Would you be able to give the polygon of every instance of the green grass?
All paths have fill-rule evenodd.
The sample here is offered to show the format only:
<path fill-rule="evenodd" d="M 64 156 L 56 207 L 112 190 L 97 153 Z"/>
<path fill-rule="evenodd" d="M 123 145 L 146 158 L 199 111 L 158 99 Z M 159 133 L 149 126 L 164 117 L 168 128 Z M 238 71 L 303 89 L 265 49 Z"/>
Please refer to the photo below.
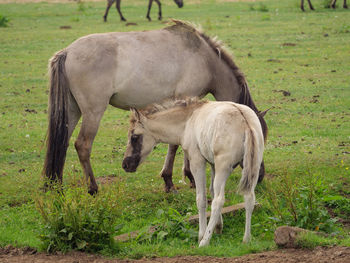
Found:
<path fill-rule="evenodd" d="M 350 170 L 350 74 L 349 45 L 350 41 L 349 10 L 324 8 L 321 1 L 315 1 L 316 12 L 301 12 L 298 7 L 299 0 L 283 1 L 271 0 L 256 2 L 194 1 L 188 0 L 183 9 L 179 9 L 170 1 L 163 1 L 163 19 L 176 18 L 201 24 L 207 34 L 219 37 L 234 55 L 235 61 L 246 75 L 254 99 L 260 110 L 272 107 L 266 118 L 269 128 L 269 136 L 265 152 L 265 164 L 272 186 L 288 176 L 294 178 L 296 189 L 304 184 L 310 174 L 318 176 L 320 182 L 314 190 L 323 209 L 325 205 L 331 208 L 337 217 L 349 218 Z M 94 2 L 55 4 L 46 3 L 26 4 L 0 4 L 0 14 L 8 20 L 7 27 L 0 27 L 0 246 L 8 245 L 40 247 L 40 235 L 43 224 L 33 202 L 37 197 L 42 183 L 41 172 L 45 151 L 44 142 L 47 124 L 47 62 L 52 55 L 78 38 L 91 33 L 117 31 L 146 30 L 162 28 L 164 24 L 156 20 L 157 7 L 152 9 L 152 23 L 145 20 L 146 5 L 144 0 L 123 1 L 123 13 L 129 22 L 135 22 L 137 26 L 128 26 L 120 22 L 114 7 L 110 11 L 107 24 L 102 19 L 106 2 Z M 196 214 L 195 192 L 179 182 L 181 178 L 182 156 L 180 152 L 175 164 L 174 183 L 179 187 L 178 194 L 164 194 L 162 179 L 158 177 L 166 152 L 166 146 L 160 144 L 135 174 L 127 174 L 120 167 L 125 146 L 129 113 L 109 107 L 104 116 L 92 151 L 92 164 L 97 177 L 114 174 L 117 178 L 115 185 L 122 185 L 124 190 L 117 224 L 124 224 L 123 232 L 140 229 L 154 222 L 156 210 L 171 207 L 183 214 Z M 176 238 L 152 244 L 131 242 L 123 245 L 125 249 L 115 252 L 115 256 L 137 258 L 145 256 L 188 255 L 235 256 L 273 248 L 273 230 L 282 222 L 271 219 L 278 216 L 264 205 L 254 213 L 252 224 L 253 243 L 247 245 L 241 244 L 244 228 L 244 214 L 240 213 L 234 216 L 224 216 L 224 235 L 214 235 L 210 247 L 198 249 L 195 241 L 189 244 L 182 244 L 181 240 Z M 64 180 L 69 186 L 77 178 L 84 177 L 72 143 L 78 134 L 76 128 L 68 151 Z M 238 168 L 227 182 L 226 206 L 243 200 L 235 192 L 240 173 Z M 339 243 L 348 245 L 348 230 L 336 225 L 334 232 Z M 264 193 L 269 186 L 266 182 L 256 188 L 258 202 L 266 204 L 268 199 Z M 281 213 L 289 213 L 281 201 Z M 289 91 L 291 95 L 285 97 L 279 90 Z M 72 29 L 59 29 L 69 25 Z M 335 199 L 331 196 L 341 196 Z"/>

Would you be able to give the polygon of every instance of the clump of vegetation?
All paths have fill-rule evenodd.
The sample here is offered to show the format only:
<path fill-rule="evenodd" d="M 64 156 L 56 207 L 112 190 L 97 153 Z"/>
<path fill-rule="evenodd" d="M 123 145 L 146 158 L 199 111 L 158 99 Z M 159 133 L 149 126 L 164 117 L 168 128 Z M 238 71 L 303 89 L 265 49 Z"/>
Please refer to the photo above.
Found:
<path fill-rule="evenodd" d="M 177 210 L 170 208 L 167 212 L 161 209 L 157 210 L 156 220 L 150 225 L 143 229 L 137 239 L 138 242 L 161 242 L 170 239 L 178 238 L 179 239 L 186 243 L 192 241 L 196 239 L 198 234 L 196 231 L 191 228 L 190 223 L 186 221 L 186 217 L 182 216 Z"/>
<path fill-rule="evenodd" d="M 266 181 L 267 188 L 264 193 L 267 199 L 268 208 L 275 216 L 270 218 L 275 221 L 277 225 L 285 224 L 311 230 L 322 231 L 329 233 L 336 231 L 337 228 L 336 223 L 337 219 L 331 217 L 326 209 L 323 199 L 326 190 L 324 186 L 324 182 L 319 177 L 312 174 L 308 175 L 305 183 L 301 183 L 287 174 L 283 176 L 273 183 Z"/>
<path fill-rule="evenodd" d="M 77 8 L 79 12 L 85 12 L 86 9 L 85 4 L 82 0 L 78 0 L 77 3 L 78 8 Z"/>
<path fill-rule="evenodd" d="M 0 14 L 0 27 L 8 27 L 8 24 L 10 20 L 5 16 L 4 16 Z"/>
<path fill-rule="evenodd" d="M 57 191 L 51 191 L 41 195 L 36 198 L 36 206 L 42 218 L 43 224 L 42 234 L 39 236 L 43 243 L 43 247 L 47 252 L 77 250 L 90 252 L 94 252 L 116 248 L 113 237 L 121 228 L 121 225 L 116 225 L 117 219 L 119 215 L 118 210 L 119 197 L 115 190 L 105 190 L 95 196 L 88 195 L 84 186 L 65 189 L 63 194 Z"/>
<path fill-rule="evenodd" d="M 269 10 L 267 6 L 263 3 L 259 3 L 258 7 L 254 7 L 256 6 L 254 4 L 250 5 L 250 10 L 253 11 L 268 12 Z"/>

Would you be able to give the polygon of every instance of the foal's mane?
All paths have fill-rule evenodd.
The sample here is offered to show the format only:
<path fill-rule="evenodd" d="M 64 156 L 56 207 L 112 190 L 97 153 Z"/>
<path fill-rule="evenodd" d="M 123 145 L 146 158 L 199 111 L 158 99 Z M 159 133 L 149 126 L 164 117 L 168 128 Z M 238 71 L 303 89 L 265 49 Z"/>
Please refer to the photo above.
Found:
<path fill-rule="evenodd" d="M 143 115 L 149 118 L 154 114 L 168 110 L 173 109 L 179 109 L 183 111 L 193 110 L 199 107 L 208 102 L 207 100 L 201 100 L 197 97 L 188 97 L 183 99 L 179 98 L 171 99 L 166 99 L 160 103 L 156 103 L 152 104 L 141 110 L 140 110 Z"/>
<path fill-rule="evenodd" d="M 246 79 L 244 75 L 235 63 L 230 53 L 226 49 L 223 45 L 221 41 L 216 38 L 217 37 L 212 38 L 208 36 L 199 28 L 195 26 L 188 22 L 172 19 L 171 22 L 176 26 L 180 26 L 184 27 L 193 32 L 199 35 L 212 49 L 216 53 L 218 57 L 224 61 L 231 70 L 237 80 L 239 85 L 241 88 L 241 92 L 238 103 L 246 105 L 256 112 L 259 118 L 262 128 L 264 134 L 264 138 L 266 139 L 268 130 L 267 125 L 264 119 L 259 115 L 259 111 L 256 106 L 252 99 L 248 86 Z"/>

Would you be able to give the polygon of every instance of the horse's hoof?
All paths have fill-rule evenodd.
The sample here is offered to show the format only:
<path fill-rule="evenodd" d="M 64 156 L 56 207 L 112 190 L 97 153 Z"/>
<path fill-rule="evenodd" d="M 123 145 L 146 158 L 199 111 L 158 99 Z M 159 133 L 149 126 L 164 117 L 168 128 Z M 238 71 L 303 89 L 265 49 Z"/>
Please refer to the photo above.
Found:
<path fill-rule="evenodd" d="M 88 193 L 92 196 L 96 195 L 98 191 L 98 189 L 89 189 Z"/>
<path fill-rule="evenodd" d="M 165 191 L 167 193 L 172 193 L 177 194 L 178 192 L 175 187 L 174 185 L 170 187 L 165 186 L 164 192 Z"/>

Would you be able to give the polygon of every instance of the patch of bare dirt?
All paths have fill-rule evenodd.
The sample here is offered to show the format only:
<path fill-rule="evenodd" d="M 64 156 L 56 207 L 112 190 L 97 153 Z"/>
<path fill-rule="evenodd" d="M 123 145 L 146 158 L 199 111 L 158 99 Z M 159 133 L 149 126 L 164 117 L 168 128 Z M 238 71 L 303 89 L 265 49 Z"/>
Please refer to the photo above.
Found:
<path fill-rule="evenodd" d="M 298 249 L 285 249 L 247 255 L 241 257 L 231 258 L 222 258 L 202 256 L 181 256 L 170 258 L 148 258 L 137 260 L 106 259 L 99 256 L 78 252 L 72 252 L 65 255 L 61 254 L 51 255 L 53 254 L 38 253 L 34 250 L 29 248 L 20 249 L 9 246 L 4 248 L 0 248 L 0 262 L 5 263 L 17 263 L 21 262 L 32 263 L 54 263 L 52 262 L 67 263 L 129 263 L 133 262 L 138 263 L 156 262 L 175 263 L 185 262 L 192 263 L 196 262 L 207 263 L 222 263 L 226 262 L 243 263 L 251 262 L 258 263 L 331 263 L 350 263 L 350 247 L 318 247 L 314 250 Z"/>

